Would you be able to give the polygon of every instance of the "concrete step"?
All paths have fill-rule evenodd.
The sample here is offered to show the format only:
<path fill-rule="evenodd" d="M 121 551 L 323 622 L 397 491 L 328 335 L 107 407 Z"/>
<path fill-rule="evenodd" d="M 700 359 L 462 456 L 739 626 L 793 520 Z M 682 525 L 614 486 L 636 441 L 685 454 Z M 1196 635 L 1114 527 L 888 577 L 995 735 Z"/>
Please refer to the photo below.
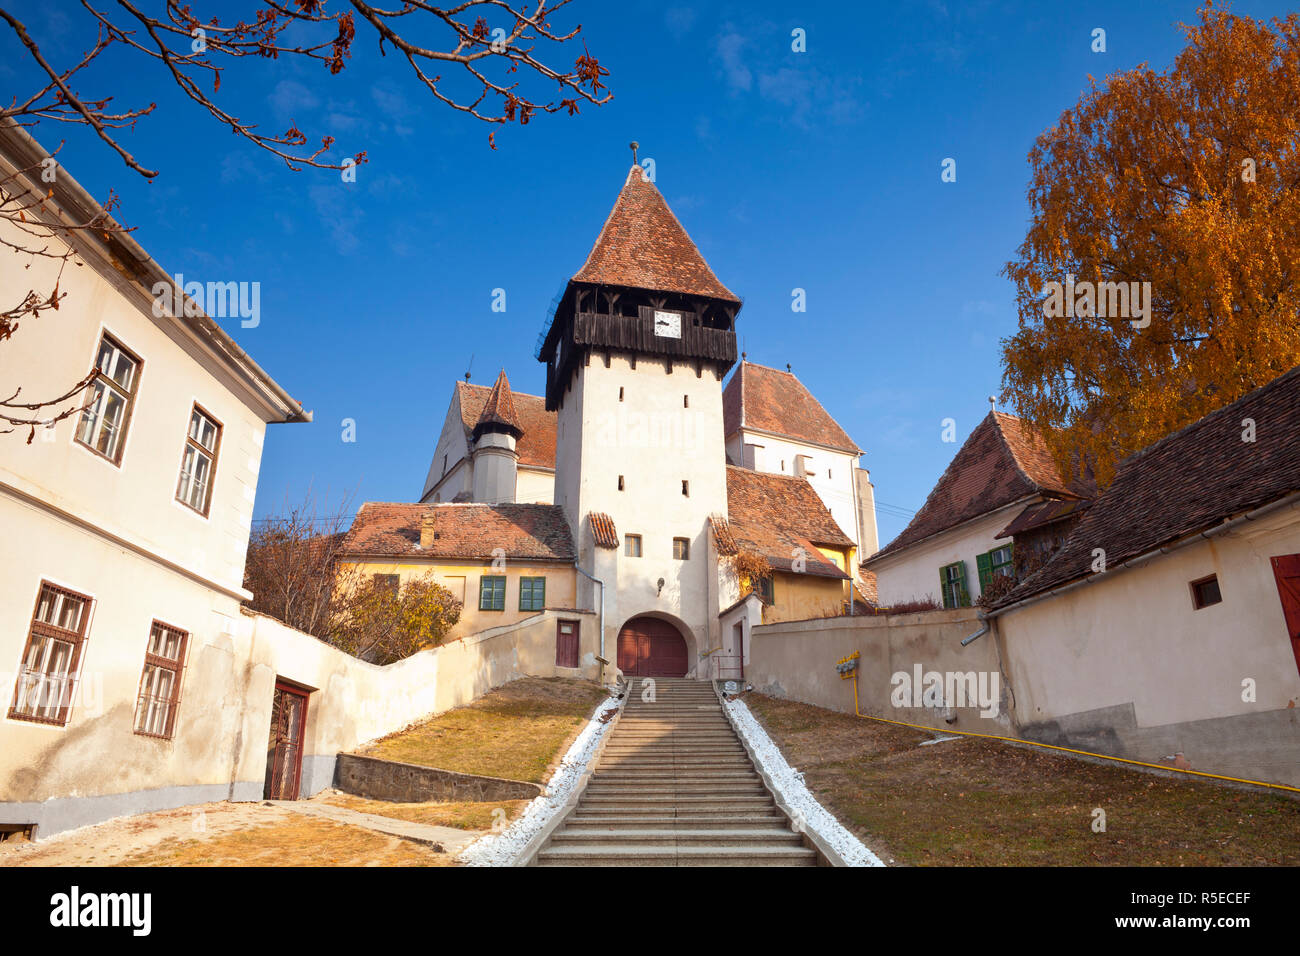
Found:
<path fill-rule="evenodd" d="M 688 829 L 680 830 L 669 828 L 636 828 L 620 826 L 601 829 L 588 828 L 577 830 L 567 828 L 552 838 L 551 846 L 613 846 L 633 844 L 643 846 L 690 846 L 703 845 L 726 846 L 803 846 L 802 836 L 788 829 L 764 828 Z"/>
<path fill-rule="evenodd" d="M 542 866 L 778 866 L 817 866 L 817 854 L 808 847 L 741 845 L 659 846 L 609 846 L 547 847 L 538 854 L 537 865 Z"/>
<path fill-rule="evenodd" d="M 679 814 L 671 810 L 631 814 L 612 810 L 607 813 L 589 813 L 580 808 L 565 823 L 563 830 L 590 828 L 604 829 L 614 826 L 630 826 L 636 828 L 718 829 L 775 827 L 790 830 L 789 820 L 774 806 L 766 813 L 756 810 L 723 814 L 700 812 Z"/>
<path fill-rule="evenodd" d="M 620 767 L 610 767 L 599 769 L 591 777 L 592 782 L 618 782 L 631 785 L 648 784 L 669 780 L 679 783 L 686 782 L 698 783 L 723 782 L 742 780 L 747 782 L 759 779 L 753 769 L 739 766 L 732 768 L 646 768 L 628 769 Z"/>
<path fill-rule="evenodd" d="M 627 786 L 592 782 L 586 791 L 592 798 L 603 797 L 622 797 L 628 799 L 646 799 L 660 796 L 695 797 L 707 797 L 717 800 L 727 800 L 737 797 L 759 797 L 767 794 L 760 783 L 714 783 L 684 784 L 669 783 L 661 786 L 645 785 Z"/>
<path fill-rule="evenodd" d="M 603 794 L 584 797 L 580 804 L 582 811 L 595 813 L 607 808 L 615 808 L 618 812 L 635 813 L 671 808 L 678 811 L 693 809 L 721 812 L 773 807 L 775 803 L 770 795 L 750 794 L 720 797 L 715 795 L 679 794 L 628 795 L 624 794 Z"/>

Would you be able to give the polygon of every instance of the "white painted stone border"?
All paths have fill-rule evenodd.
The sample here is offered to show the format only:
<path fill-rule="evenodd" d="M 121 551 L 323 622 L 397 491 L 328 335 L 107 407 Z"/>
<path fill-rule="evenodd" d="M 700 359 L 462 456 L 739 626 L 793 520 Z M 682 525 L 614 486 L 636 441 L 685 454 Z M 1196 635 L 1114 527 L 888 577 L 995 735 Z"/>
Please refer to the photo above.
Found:
<path fill-rule="evenodd" d="M 733 725 L 790 812 L 805 830 L 815 834 L 828 845 L 850 866 L 882 867 L 887 865 L 850 832 L 816 800 L 804 783 L 803 775 L 790 766 L 778 748 L 741 700 L 727 701 L 724 697 L 723 704 L 731 717 Z"/>
<path fill-rule="evenodd" d="M 503 831 L 484 835 L 461 852 L 457 861 L 470 866 L 515 866 L 534 839 L 569 803 L 573 792 L 589 769 L 588 765 L 597 753 L 604 737 L 617 720 L 602 722 L 599 718 L 609 707 L 620 703 L 615 695 L 597 705 L 592 717 L 565 754 L 542 794 L 529 803 L 520 817 Z"/>

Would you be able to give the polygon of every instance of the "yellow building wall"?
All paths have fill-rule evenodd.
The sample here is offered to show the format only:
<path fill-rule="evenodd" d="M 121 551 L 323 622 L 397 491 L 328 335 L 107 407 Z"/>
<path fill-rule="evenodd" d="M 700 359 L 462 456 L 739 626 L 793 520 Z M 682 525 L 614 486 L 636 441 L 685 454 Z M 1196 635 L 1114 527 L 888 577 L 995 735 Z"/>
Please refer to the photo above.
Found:
<path fill-rule="evenodd" d="M 774 603 L 763 607 L 762 620 L 763 624 L 841 615 L 846 593 L 846 582 L 840 579 L 809 575 L 777 572 L 774 576 L 773 589 Z"/>
<path fill-rule="evenodd" d="M 446 637 L 445 643 L 488 629 L 513 624 L 541 612 L 534 610 L 520 610 L 520 578 L 525 577 L 546 577 L 545 609 L 576 609 L 576 573 L 571 565 L 531 565 L 508 561 L 505 570 L 497 571 L 482 563 L 457 564 L 444 561 L 375 559 L 349 561 L 340 565 L 345 569 L 354 568 L 364 575 L 383 574 L 398 574 L 402 587 L 410 580 L 431 576 L 434 582 L 448 588 L 464 605 L 459 621 Z M 504 608 L 500 611 L 479 610 L 481 577 L 503 575 L 507 578 Z"/>

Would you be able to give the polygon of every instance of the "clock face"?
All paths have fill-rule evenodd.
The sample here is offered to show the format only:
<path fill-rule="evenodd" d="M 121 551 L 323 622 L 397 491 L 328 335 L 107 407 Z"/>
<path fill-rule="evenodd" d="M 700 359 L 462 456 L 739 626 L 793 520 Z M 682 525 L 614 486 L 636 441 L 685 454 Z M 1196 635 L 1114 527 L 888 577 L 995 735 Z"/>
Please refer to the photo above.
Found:
<path fill-rule="evenodd" d="M 657 336 L 677 338 L 681 338 L 681 317 L 678 313 L 658 311 L 654 312 L 654 331 Z"/>

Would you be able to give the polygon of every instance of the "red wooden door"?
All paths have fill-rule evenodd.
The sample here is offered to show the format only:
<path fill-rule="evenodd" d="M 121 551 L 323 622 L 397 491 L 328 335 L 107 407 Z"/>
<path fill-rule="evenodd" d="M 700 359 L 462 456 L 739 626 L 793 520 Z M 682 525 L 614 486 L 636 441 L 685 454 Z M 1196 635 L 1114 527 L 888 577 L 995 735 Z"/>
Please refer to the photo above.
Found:
<path fill-rule="evenodd" d="M 628 676 L 684 677 L 687 669 L 687 654 L 685 640 L 673 624 L 654 618 L 636 618 L 624 625 L 618 637 L 618 667 Z"/>
<path fill-rule="evenodd" d="M 267 772 L 263 799 L 297 800 L 299 795 L 301 764 L 308 696 L 304 690 L 277 681 L 274 697 L 267 756 Z"/>
<path fill-rule="evenodd" d="M 1272 557 L 1271 561 L 1283 609 L 1287 629 L 1298 668 L 1300 668 L 1300 554 L 1292 554 Z"/>

